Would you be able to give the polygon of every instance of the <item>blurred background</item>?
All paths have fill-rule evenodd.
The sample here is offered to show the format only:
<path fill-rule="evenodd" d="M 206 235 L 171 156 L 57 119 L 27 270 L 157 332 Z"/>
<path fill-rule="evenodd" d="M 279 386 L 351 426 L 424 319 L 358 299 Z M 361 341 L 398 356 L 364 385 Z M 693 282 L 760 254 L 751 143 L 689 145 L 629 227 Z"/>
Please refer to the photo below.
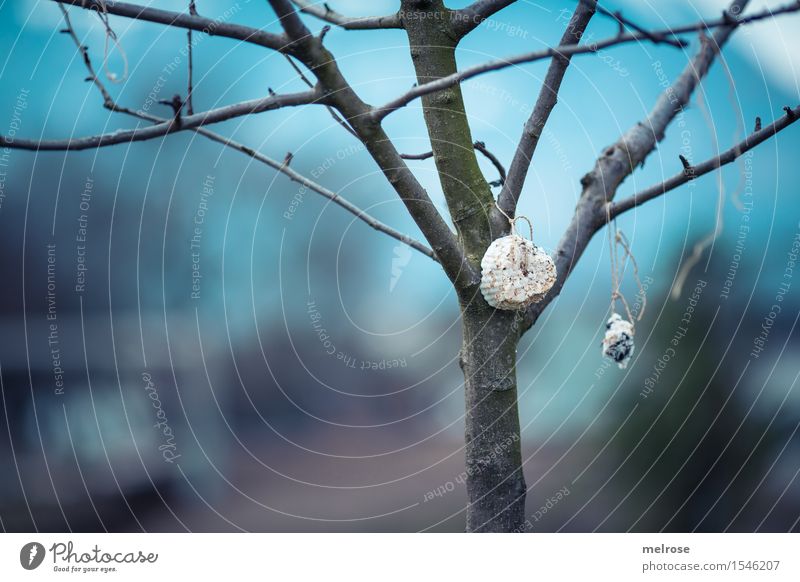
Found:
<path fill-rule="evenodd" d="M 0 151 L 0 526 L 7 531 L 462 531 L 464 526 L 463 383 L 457 361 L 460 331 L 456 299 L 436 264 L 248 157 L 186 131 L 157 140 L 72 153 Z M 624 215 L 617 224 L 631 242 L 647 298 L 630 367 L 621 371 L 600 355 L 612 284 L 607 235 L 598 233 L 564 290 L 520 344 L 518 375 L 530 531 L 797 531 L 800 518 L 800 362 L 796 327 L 800 313 L 800 215 L 798 202 L 800 129 L 793 126 L 733 164 Z M 519 212 L 532 218 L 536 242 L 552 251 L 570 218 L 585 174 L 600 151 L 646 114 L 666 82 L 679 74 L 699 43 L 695 35 L 686 50 L 637 43 L 574 58 L 528 176 Z M 679 153 L 698 163 L 746 136 L 758 115 L 767 124 L 800 99 L 800 15 L 788 15 L 739 30 L 656 152 L 619 189 L 621 198 L 680 171 Z M 137 119 L 106 111 L 69 36 L 62 34 L 59 6 L 47 0 L 6 0 L 0 4 L 0 132 L 33 139 L 82 136 L 136 126 Z M 322 108 L 304 107 L 240 118 L 212 128 L 280 161 L 291 151 L 295 168 L 405 233 L 422 237 L 369 156 Z M 194 35 L 195 111 L 305 87 L 282 55 L 228 39 Z M 106 84 L 121 105 L 168 117 L 170 109 L 156 102 L 186 92 L 186 31 L 110 16 L 129 67 L 124 82 Z M 478 77 L 463 85 L 474 137 L 508 165 L 548 65 L 539 61 Z M 331 31 L 325 41 L 363 100 L 377 105 L 408 89 L 415 81 L 403 31 Z M 557 44 L 576 2 L 521 1 L 478 28 L 458 49 L 460 67 Z M 726 3 L 714 0 L 666 2 L 603 2 L 653 30 L 719 16 Z M 272 10 L 261 0 L 197 0 L 201 16 L 278 31 Z M 430 149 L 418 101 L 387 118 L 386 126 L 401 152 L 419 153 Z M 103 62 L 105 31 L 97 15 L 70 7 L 71 21 L 99 70 Z M 352 15 L 392 13 L 399 1 L 331 1 L 336 10 Z M 442 211 L 444 203 L 432 160 L 409 163 Z M 719 235 L 687 273 L 681 294 L 669 296 L 695 245 L 717 229 Z M 616 23 L 597 14 L 587 32 L 593 40 L 616 35 Z M 641 295 L 629 269 L 622 288 L 637 314 L 642 310 Z M 122 79 L 123 53 L 112 46 L 106 68 Z M 185 12 L 186 2 L 158 0 L 156 7 Z M 496 179 L 494 167 L 480 160 L 489 180 Z M 753 2 L 750 11 L 780 3 Z M 306 16 L 314 31 L 323 23 Z"/>

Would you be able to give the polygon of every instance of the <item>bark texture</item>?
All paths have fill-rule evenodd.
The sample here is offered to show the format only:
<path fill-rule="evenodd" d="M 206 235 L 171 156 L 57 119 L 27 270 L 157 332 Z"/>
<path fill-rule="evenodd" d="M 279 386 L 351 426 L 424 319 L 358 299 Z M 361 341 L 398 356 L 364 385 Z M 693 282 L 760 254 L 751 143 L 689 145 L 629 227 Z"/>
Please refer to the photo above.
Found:
<path fill-rule="evenodd" d="M 514 313 L 496 310 L 485 302 L 476 283 L 467 286 L 455 284 L 460 297 L 463 322 L 463 342 L 460 360 L 465 379 L 465 447 L 468 501 L 467 512 L 467 532 L 506 532 L 520 529 L 525 520 L 525 483 L 521 465 L 520 434 L 515 371 L 516 349 L 519 333 Z M 492 239 L 490 220 L 494 199 L 489 186 L 478 165 L 460 86 L 455 86 L 422 97 L 423 111 L 437 169 L 446 201 L 468 261 L 480 273 L 479 263 Z M 452 12 L 445 8 L 441 0 L 403 0 L 401 12 L 419 85 L 457 72 L 455 52 L 460 37 L 453 25 Z"/>
<path fill-rule="evenodd" d="M 469 259 L 477 264 L 491 241 L 489 219 L 494 200 L 491 190 L 478 165 L 460 86 L 454 86 L 422 97 L 423 112 L 438 173 L 449 211 Z M 411 55 L 419 86 L 457 72 L 455 50 L 459 39 L 452 28 L 450 11 L 443 6 L 442 0 L 404 0 L 402 14 L 409 41 Z"/>
<path fill-rule="evenodd" d="M 462 305 L 463 341 L 461 356 L 461 366 L 464 373 L 466 410 L 465 445 L 468 502 L 467 513 L 467 532 L 500 532 L 521 531 L 525 520 L 525 504 L 526 486 L 522 469 L 520 427 L 517 400 L 516 367 L 516 353 L 519 336 L 519 318 L 514 312 L 495 310 L 481 299 Z"/>

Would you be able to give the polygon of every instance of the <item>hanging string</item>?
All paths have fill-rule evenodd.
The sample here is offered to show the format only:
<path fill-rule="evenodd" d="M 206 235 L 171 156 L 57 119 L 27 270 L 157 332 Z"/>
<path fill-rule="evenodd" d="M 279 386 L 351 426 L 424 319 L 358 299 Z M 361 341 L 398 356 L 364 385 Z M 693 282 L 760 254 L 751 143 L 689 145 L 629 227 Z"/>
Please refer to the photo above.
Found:
<path fill-rule="evenodd" d="M 714 228 L 694 244 L 691 255 L 681 265 L 670 293 L 672 299 L 676 300 L 680 298 L 684 286 L 692 270 L 700 261 L 707 248 L 712 247 L 722 232 L 724 227 L 723 213 L 725 200 L 725 192 L 722 173 L 718 173 L 716 177 L 717 183 L 717 201 Z M 717 139 L 712 117 L 703 97 L 703 89 L 702 84 L 697 92 L 696 100 L 711 138 L 712 151 L 719 153 L 719 144 Z"/>
<path fill-rule="evenodd" d="M 519 215 L 513 218 L 506 213 L 499 205 L 495 200 L 495 206 L 498 210 L 509 222 L 512 235 L 517 235 L 516 224 L 516 220 L 523 220 L 527 222 L 529 227 L 531 242 L 533 238 L 533 228 L 531 220 L 527 216 L 523 215 Z"/>
<path fill-rule="evenodd" d="M 724 229 L 723 213 L 725 200 L 725 191 L 721 173 L 717 178 L 717 184 L 718 194 L 714 229 L 694 245 L 692 254 L 682 264 L 671 292 L 671 297 L 674 301 L 679 298 L 686 281 L 692 269 L 699 261 L 707 248 L 712 247 Z M 724 58 L 719 59 L 725 73 L 728 84 L 728 98 L 729 102 L 736 113 L 737 126 L 734 134 L 734 141 L 738 140 L 744 129 L 742 121 L 743 115 L 736 97 L 736 85 L 730 70 Z M 719 147 L 711 115 L 702 96 L 702 86 L 698 80 L 700 86 L 696 99 L 711 137 L 713 151 L 719 152 Z M 735 207 L 741 211 L 743 207 L 740 196 L 744 186 L 745 175 L 742 170 L 739 182 L 731 198 Z M 710 43 L 715 46 L 705 35 L 701 35 L 701 41 Z M 706 270 L 711 257 L 710 253 L 706 265 Z M 738 163 L 743 164 L 745 159 L 741 158 Z"/>
<path fill-rule="evenodd" d="M 610 301 L 610 313 L 616 312 L 616 303 L 619 301 L 623 306 L 628 316 L 628 320 L 633 323 L 630 309 L 626 299 L 621 291 L 621 280 L 623 275 L 623 271 L 620 267 L 618 247 L 619 247 L 619 231 L 617 227 L 616 219 L 611 220 L 609 214 L 609 205 L 606 205 L 607 219 L 608 228 L 606 229 L 609 247 L 611 275 L 611 281 L 612 287 Z"/>
<path fill-rule="evenodd" d="M 523 220 L 527 222 L 529 227 L 530 236 L 530 240 L 533 241 L 533 228 L 531 220 L 526 216 L 520 215 L 511 220 L 511 225 L 512 233 L 516 234 L 516 220 Z"/>
<path fill-rule="evenodd" d="M 103 68 L 106 78 L 113 83 L 121 83 L 127 80 L 129 66 L 127 56 L 116 34 L 110 25 L 108 15 L 106 0 L 98 0 L 101 10 L 97 12 L 98 16 L 102 23 L 105 29 L 105 36 L 104 51 Z M 111 48 L 111 42 L 115 46 L 123 62 L 123 72 L 120 78 L 115 73 L 110 70 L 108 62 Z"/>
<path fill-rule="evenodd" d="M 528 222 L 531 244 L 533 239 L 533 229 L 532 222 L 526 215 L 519 215 L 513 218 L 506 213 L 498 204 L 495 200 L 495 206 L 509 222 L 510 226 L 510 236 L 519 236 L 516 227 L 516 223 L 519 219 Z M 529 257 L 524 248 L 518 248 L 515 245 L 513 252 L 518 261 L 522 266 L 524 271 L 529 270 L 529 265 L 528 261 Z"/>
<path fill-rule="evenodd" d="M 615 304 L 620 294 L 619 290 L 620 286 L 617 265 L 617 254 L 616 252 L 617 246 L 612 235 L 612 222 L 608 222 L 607 234 L 610 258 L 611 278 L 611 284 L 612 288 L 610 302 L 610 310 L 613 314 L 615 310 Z M 616 219 L 613 222 L 613 230 L 616 231 Z"/>
<path fill-rule="evenodd" d="M 726 75 L 726 79 L 728 83 L 728 91 L 727 95 L 729 103 L 736 113 L 736 129 L 734 135 L 734 142 L 738 142 L 745 131 L 744 122 L 744 115 L 739 103 L 736 88 L 736 84 L 727 62 L 724 58 L 720 58 L 719 60 Z M 739 156 L 737 163 L 740 167 L 740 179 L 736 189 L 730 198 L 737 210 L 742 211 L 744 207 L 741 200 L 741 194 L 744 189 L 745 183 L 744 158 Z"/>
<path fill-rule="evenodd" d="M 610 312 L 615 314 L 617 302 L 621 304 L 629 321 L 632 326 L 643 318 L 646 307 L 646 291 L 640 278 L 638 264 L 632 251 L 630 243 L 622 231 L 617 228 L 615 220 L 609 222 L 608 232 L 612 287 L 610 302 Z M 641 306 L 635 317 L 625 296 L 621 290 L 622 281 L 629 262 L 632 266 L 634 279 L 638 288 L 638 294 L 641 298 Z M 620 248 L 625 255 L 620 259 Z"/>
<path fill-rule="evenodd" d="M 495 206 L 500 213 L 507 219 L 512 227 L 513 229 L 513 225 L 514 219 L 505 212 L 500 206 L 496 200 L 495 202 Z"/>
<path fill-rule="evenodd" d="M 623 276 L 628 262 L 632 265 L 634 279 L 638 288 L 638 293 L 641 298 L 641 306 L 635 318 L 637 322 L 643 318 L 647 304 L 646 291 L 640 278 L 638 264 L 632 251 L 631 246 L 627 238 L 621 230 L 617 230 L 616 241 L 620 247 L 621 246 L 625 253 L 625 257 L 621 272 Z M 632 324 L 633 322 L 633 317 L 629 309 L 627 309 L 627 302 L 625 302 L 626 308 Z"/>

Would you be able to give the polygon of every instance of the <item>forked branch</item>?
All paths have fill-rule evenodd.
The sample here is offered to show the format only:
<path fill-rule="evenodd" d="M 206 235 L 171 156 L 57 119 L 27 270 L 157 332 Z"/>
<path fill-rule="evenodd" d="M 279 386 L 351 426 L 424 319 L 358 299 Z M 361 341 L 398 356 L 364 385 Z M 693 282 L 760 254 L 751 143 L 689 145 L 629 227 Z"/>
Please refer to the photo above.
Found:
<path fill-rule="evenodd" d="M 0 135 L 0 145 L 18 149 L 50 151 L 83 150 L 125 143 L 150 140 L 180 131 L 193 129 L 247 115 L 254 114 L 284 107 L 308 104 L 319 102 L 323 96 L 319 88 L 309 91 L 283 95 L 271 95 L 267 97 L 238 103 L 187 116 L 176 115 L 176 117 L 151 126 L 84 137 L 59 140 L 39 140 L 11 139 Z"/>
<path fill-rule="evenodd" d="M 204 127 L 199 127 L 191 129 L 200 135 L 246 155 L 285 175 L 291 180 L 324 197 L 347 211 L 374 229 L 400 241 L 432 259 L 437 260 L 432 250 L 420 242 L 400 232 L 370 215 L 349 201 L 291 168 L 287 162 L 279 162 L 245 145 L 216 133 Z M 74 43 L 81 56 L 88 73 L 87 80 L 94 84 L 103 97 L 103 106 L 107 109 L 157 124 L 162 124 L 171 121 L 148 113 L 120 106 L 113 98 L 98 75 L 92 63 L 87 47 L 83 45 L 75 32 L 68 13 L 64 6 L 59 5 L 66 25 L 61 32 L 68 34 Z"/>
<path fill-rule="evenodd" d="M 599 157 L 594 169 L 581 180 L 584 187 L 575 215 L 559 244 L 556 259 L 560 279 L 550 295 L 528 312 L 525 323 L 529 326 L 558 292 L 594 233 L 610 218 L 705 173 L 712 171 L 793 123 L 798 111 L 790 108 L 785 117 L 749 136 L 743 143 L 718 156 L 616 204 L 611 202 L 620 183 L 652 152 L 671 121 L 686 104 L 724 42 L 737 26 L 800 10 L 800 1 L 742 17 L 745 0 L 737 0 L 721 18 L 661 31 L 647 31 L 619 17 L 620 33 L 614 37 L 585 46 L 578 43 L 595 2 L 583 0 L 559 46 L 478 65 L 423 83 L 381 107 L 373 108 L 362 101 L 343 77 L 333 56 L 322 44 L 322 36 L 313 36 L 288 0 L 269 0 L 284 27 L 284 34 L 272 34 L 256 28 L 201 17 L 193 10 L 183 13 L 106 0 L 52 0 L 62 4 L 239 40 L 276 50 L 299 59 L 317 79 L 311 91 L 266 97 L 185 116 L 179 96 L 176 101 L 174 118 L 165 119 L 118 107 L 90 68 L 91 80 L 99 87 L 106 107 L 154 122 L 152 126 L 77 139 L 40 141 L 0 138 L 0 146 L 39 150 L 84 149 L 155 138 L 178 131 L 191 130 L 252 156 L 341 205 L 372 226 L 439 260 L 452 281 L 462 288 L 474 286 L 479 277 L 460 244 L 381 127 L 383 117 L 419 97 L 442 91 L 476 75 L 546 58 L 554 59 L 500 194 L 501 205 L 513 213 L 536 145 L 553 106 L 570 57 L 630 42 L 662 42 L 686 32 L 716 30 L 712 38 L 704 37 L 700 50 L 675 83 L 661 97 L 645 121 L 633 127 Z M 408 208 L 433 250 L 381 224 L 327 190 L 280 163 L 206 129 L 205 125 L 276 108 L 320 102 L 336 109 L 345 124 L 358 136 Z M 403 27 L 403 14 L 372 18 L 351 18 L 305 0 L 292 0 L 305 12 L 347 29 L 392 28 Z M 458 38 L 512 2 L 505 0 L 479 0 L 466 8 L 449 12 L 451 31 Z"/>
<path fill-rule="evenodd" d="M 700 48 L 675 81 L 659 97 L 655 105 L 646 119 L 630 128 L 616 143 L 605 149 L 592 170 L 581 179 L 583 189 L 574 214 L 557 247 L 555 259 L 558 275 L 556 283 L 542 301 L 531 306 L 526 312 L 524 329 L 528 329 L 552 300 L 557 296 L 594 235 L 607 221 L 608 203 L 612 201 L 621 182 L 641 164 L 663 138 L 668 125 L 684 108 L 724 44 L 740 23 L 755 21 L 753 17 L 734 18 L 731 14 L 741 14 L 748 0 L 734 0 L 721 24 L 711 38 L 703 36 Z M 800 8 L 800 4 L 794 3 L 791 12 Z"/>
<path fill-rule="evenodd" d="M 598 4 L 596 7 L 597 12 L 614 20 L 619 25 L 619 34 L 623 34 L 626 29 L 645 34 L 648 36 L 648 40 L 654 44 L 667 44 L 676 48 L 685 48 L 686 42 L 680 39 L 674 38 L 672 34 L 665 35 L 654 33 L 628 19 L 619 11 L 613 12 Z M 594 2 L 594 0 L 578 0 L 582 3 Z"/>
<path fill-rule="evenodd" d="M 767 9 L 752 15 L 735 17 L 728 13 L 720 18 L 662 30 L 620 34 L 610 38 L 584 45 L 559 46 L 525 53 L 472 66 L 442 78 L 416 86 L 403 94 L 375 109 L 372 114 L 375 119 L 379 120 L 422 96 L 442 91 L 473 77 L 517 65 L 560 56 L 569 57 L 574 55 L 594 53 L 600 50 L 633 42 L 650 42 L 652 38 L 657 38 L 695 32 L 701 33 L 714 29 L 732 30 L 733 28 L 776 16 L 800 11 L 800 0 L 775 9 Z"/>
<path fill-rule="evenodd" d="M 477 0 L 476 2 L 462 9 L 451 12 L 451 19 L 453 31 L 460 38 L 466 35 L 492 16 L 499 11 L 515 2 L 517 0 Z"/>
<path fill-rule="evenodd" d="M 330 103 L 353 129 L 389 182 L 393 186 L 430 245 L 448 277 L 459 289 L 475 285 L 479 279 L 479 273 L 467 259 L 460 243 L 438 211 L 425 190 L 410 170 L 381 126 L 370 114 L 372 109 L 360 99 L 342 74 L 334 57 L 324 46 L 321 38 L 312 34 L 299 17 L 290 0 L 269 0 L 279 19 L 292 45 L 292 52 L 316 77 L 320 85 L 330 99 Z"/>
<path fill-rule="evenodd" d="M 634 194 L 627 198 L 616 202 L 609 202 L 607 206 L 607 216 L 612 220 L 622 213 L 660 196 L 690 181 L 715 170 L 736 160 L 740 156 L 794 123 L 800 119 L 800 105 L 793 109 L 785 107 L 785 115 L 768 126 L 759 129 L 740 142 L 719 155 L 698 164 L 692 164 L 685 168 L 679 173 L 661 183 Z"/>

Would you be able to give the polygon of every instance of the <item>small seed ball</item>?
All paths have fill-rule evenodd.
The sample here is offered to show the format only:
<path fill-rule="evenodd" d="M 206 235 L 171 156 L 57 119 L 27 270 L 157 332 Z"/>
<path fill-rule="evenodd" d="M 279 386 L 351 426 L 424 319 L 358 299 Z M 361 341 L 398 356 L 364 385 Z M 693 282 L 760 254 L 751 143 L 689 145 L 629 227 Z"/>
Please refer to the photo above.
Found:
<path fill-rule="evenodd" d="M 617 313 L 613 313 L 607 322 L 605 336 L 603 340 L 603 355 L 617 363 L 620 369 L 626 368 L 628 363 L 634 352 L 633 328 L 633 324 L 625 320 Z"/>

